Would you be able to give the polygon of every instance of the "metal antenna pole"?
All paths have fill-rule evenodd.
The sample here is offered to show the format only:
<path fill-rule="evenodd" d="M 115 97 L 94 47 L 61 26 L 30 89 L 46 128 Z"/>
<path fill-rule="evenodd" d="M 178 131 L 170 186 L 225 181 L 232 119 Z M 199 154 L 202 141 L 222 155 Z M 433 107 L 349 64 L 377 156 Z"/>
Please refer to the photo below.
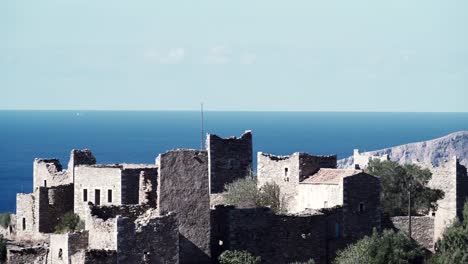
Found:
<path fill-rule="evenodd" d="M 200 149 L 203 150 L 204 150 L 204 118 L 203 107 L 203 103 L 201 103 L 201 136 Z"/>

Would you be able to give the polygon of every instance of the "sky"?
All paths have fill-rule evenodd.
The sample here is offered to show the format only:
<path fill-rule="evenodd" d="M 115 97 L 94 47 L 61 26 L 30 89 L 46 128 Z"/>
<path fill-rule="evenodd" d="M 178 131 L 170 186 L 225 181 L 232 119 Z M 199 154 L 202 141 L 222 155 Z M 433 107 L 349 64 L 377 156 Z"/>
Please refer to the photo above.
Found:
<path fill-rule="evenodd" d="M 203 101 L 206 110 L 227 111 L 341 111 L 468 112 L 468 1 L 396 0 L 389 1 L 361 0 L 346 1 L 332 0 L 298 0 L 290 1 L 268 0 L 227 0 L 167 1 L 145 0 L 134 1 L 110 0 L 1 0 L 0 5 L 0 109 L 153 110 L 196 110 Z"/>

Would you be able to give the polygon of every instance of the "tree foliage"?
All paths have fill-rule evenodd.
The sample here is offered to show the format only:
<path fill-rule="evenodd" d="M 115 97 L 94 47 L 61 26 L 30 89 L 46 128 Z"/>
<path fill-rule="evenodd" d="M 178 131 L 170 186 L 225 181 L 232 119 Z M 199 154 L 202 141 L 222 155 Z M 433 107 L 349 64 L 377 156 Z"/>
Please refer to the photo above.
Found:
<path fill-rule="evenodd" d="M 65 213 L 61 220 L 57 225 L 55 228 L 55 233 L 64 233 L 77 231 L 85 229 L 84 228 L 84 223 L 77 214 L 76 214 L 72 212 L 69 212 Z"/>
<path fill-rule="evenodd" d="M 423 169 L 417 165 L 411 164 L 401 165 L 393 161 L 389 161 L 371 160 L 366 171 L 370 174 L 380 177 L 382 189 L 381 194 L 381 202 L 384 212 L 390 216 L 401 215 L 407 215 L 409 201 L 408 192 L 411 191 L 411 202 L 412 214 L 427 214 L 431 210 L 437 210 L 437 201 L 445 196 L 443 190 L 432 189 L 427 186 L 432 177 L 432 173 L 427 169 Z"/>
<path fill-rule="evenodd" d="M 335 260 L 335 264 L 350 264 L 361 263 L 384 264 L 389 264 L 422 263 L 424 256 L 424 251 L 418 246 L 416 242 L 408 238 L 405 234 L 391 230 L 384 230 L 382 234 L 374 230 L 373 234 L 371 236 L 367 236 L 341 251 L 339 251 Z"/>
<path fill-rule="evenodd" d="M 253 256 L 250 252 L 243 250 L 229 250 L 225 251 L 220 255 L 218 259 L 220 264 L 258 264 L 261 262 L 261 258 L 256 256 Z"/>
<path fill-rule="evenodd" d="M 447 228 L 441 240 L 438 241 L 436 245 L 436 254 L 431 258 L 430 263 L 437 264 L 455 264 L 468 263 L 468 202 L 465 202 L 464 206 L 463 217 L 463 221 L 455 221 L 451 227 Z"/>
<path fill-rule="evenodd" d="M 237 180 L 225 186 L 226 191 L 225 200 L 228 203 L 241 208 L 264 207 L 269 207 L 275 212 L 283 212 L 285 207 L 285 200 L 281 197 L 280 187 L 274 183 L 267 183 L 259 189 L 257 186 L 257 182 L 255 177 L 249 176 Z"/>
<path fill-rule="evenodd" d="M 7 212 L 0 214 L 0 226 L 4 227 L 2 228 L 6 228 L 10 225 L 11 219 L 11 214 L 10 212 Z"/>

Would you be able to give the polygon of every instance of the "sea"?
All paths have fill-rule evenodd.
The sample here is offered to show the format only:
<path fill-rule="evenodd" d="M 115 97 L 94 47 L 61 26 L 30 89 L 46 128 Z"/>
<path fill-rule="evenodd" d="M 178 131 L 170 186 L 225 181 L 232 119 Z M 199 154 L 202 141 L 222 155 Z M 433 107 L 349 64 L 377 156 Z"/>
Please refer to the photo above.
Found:
<path fill-rule="evenodd" d="M 68 161 L 70 150 L 88 148 L 94 153 L 98 163 L 106 164 L 123 163 L 154 163 L 157 155 L 171 149 L 181 148 L 200 149 L 202 140 L 201 113 L 196 111 L 0 111 L 0 212 L 15 212 L 16 193 L 32 193 L 33 177 L 33 158 L 59 158 L 65 169 Z M 224 112 L 206 111 L 203 118 L 204 132 L 215 134 L 223 137 L 240 136 L 246 129 L 253 132 L 254 157 L 258 151 L 280 155 L 288 155 L 295 152 L 306 152 L 314 154 L 335 154 L 342 158 L 350 156 L 355 148 L 365 151 L 373 150 L 440 137 L 456 131 L 468 130 L 468 113 L 386 113 L 354 112 Z"/>

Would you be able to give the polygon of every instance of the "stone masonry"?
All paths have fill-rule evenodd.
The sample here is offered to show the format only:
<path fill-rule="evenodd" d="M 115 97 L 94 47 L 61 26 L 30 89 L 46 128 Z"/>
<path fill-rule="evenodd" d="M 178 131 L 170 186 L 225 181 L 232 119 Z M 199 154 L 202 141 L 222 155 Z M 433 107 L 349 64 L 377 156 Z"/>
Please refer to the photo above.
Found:
<path fill-rule="evenodd" d="M 231 183 L 236 180 L 247 176 L 251 174 L 252 166 L 252 134 L 250 131 L 246 131 L 238 138 L 234 137 L 226 138 L 220 138 L 218 135 L 208 134 L 206 142 L 209 163 L 208 167 L 209 173 L 210 192 L 213 194 L 224 192 L 224 188 L 226 184 Z"/>
<path fill-rule="evenodd" d="M 179 242 L 180 248 L 179 255 L 181 263 L 210 263 L 210 204 L 208 172 L 208 158 L 207 152 L 194 150 L 174 150 L 159 155 L 157 162 L 159 166 L 158 185 L 158 207 L 160 214 L 175 213 L 179 228 Z"/>

